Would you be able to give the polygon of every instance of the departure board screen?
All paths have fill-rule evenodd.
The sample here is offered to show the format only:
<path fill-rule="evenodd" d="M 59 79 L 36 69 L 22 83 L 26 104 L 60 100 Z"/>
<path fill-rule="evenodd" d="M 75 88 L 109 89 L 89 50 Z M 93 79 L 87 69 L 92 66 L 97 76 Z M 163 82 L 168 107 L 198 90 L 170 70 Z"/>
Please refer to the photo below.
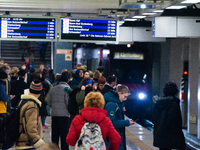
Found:
<path fill-rule="evenodd" d="M 14 39 L 23 39 L 32 40 L 30 39 L 39 40 L 37 41 L 41 40 L 45 41 L 46 40 L 55 40 L 56 26 L 56 19 L 54 18 L 35 18 L 17 17 L 1 17 L 1 35 L 1 39 L 7 39 L 5 40 Z"/>
<path fill-rule="evenodd" d="M 61 23 L 61 39 L 70 40 L 79 40 L 102 41 L 116 41 L 117 27 L 117 20 L 103 20 L 85 19 L 78 19 L 62 18 Z"/>

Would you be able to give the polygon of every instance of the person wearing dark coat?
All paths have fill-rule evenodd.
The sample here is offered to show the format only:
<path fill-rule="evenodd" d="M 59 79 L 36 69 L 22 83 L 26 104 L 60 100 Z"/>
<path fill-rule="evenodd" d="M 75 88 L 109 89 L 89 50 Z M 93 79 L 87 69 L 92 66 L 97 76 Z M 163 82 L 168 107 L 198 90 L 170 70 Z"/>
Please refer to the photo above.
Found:
<path fill-rule="evenodd" d="M 19 103 L 21 99 L 21 95 L 24 94 L 24 90 L 29 88 L 26 82 L 24 82 L 26 72 L 24 71 L 26 70 L 21 70 L 18 72 L 18 76 L 17 80 L 12 81 L 11 84 L 11 92 L 9 92 L 13 95 L 15 95 L 15 96 L 11 102 L 12 103 L 12 107 L 14 107 L 18 106 L 18 102 Z"/>
<path fill-rule="evenodd" d="M 113 87 L 117 84 L 117 80 L 116 76 L 109 76 L 107 79 L 107 81 L 104 86 L 104 87 L 101 92 L 102 94 L 103 95 L 111 90 L 113 90 Z"/>
<path fill-rule="evenodd" d="M 83 78 L 83 70 L 81 69 L 77 69 L 74 76 L 72 81 L 70 82 L 70 86 L 77 85 L 79 85 L 80 81 L 81 82 Z"/>
<path fill-rule="evenodd" d="M 105 110 L 107 110 L 107 115 L 110 119 L 111 120 L 113 125 L 120 135 L 121 137 L 121 143 L 119 147 L 119 150 L 126 150 L 126 142 L 125 127 L 128 126 L 135 124 L 135 122 L 131 119 L 124 120 L 123 103 L 127 98 L 130 92 L 127 86 L 123 85 L 117 87 L 116 92 L 113 90 L 112 90 L 104 95 L 104 98 L 106 102 L 105 106 Z M 109 142 L 107 140 L 106 145 L 109 146 Z"/>
<path fill-rule="evenodd" d="M 174 149 L 185 150 L 185 139 L 182 130 L 182 121 L 180 107 L 180 100 L 175 96 L 178 94 L 178 90 L 177 86 L 174 82 L 168 81 L 170 82 L 167 82 L 163 90 L 164 95 L 165 96 L 161 97 L 154 96 L 154 100 L 155 104 L 153 114 L 154 131 L 153 134 L 154 139 L 153 144 L 155 147 L 159 147 L 160 150 L 169 150 Z"/>

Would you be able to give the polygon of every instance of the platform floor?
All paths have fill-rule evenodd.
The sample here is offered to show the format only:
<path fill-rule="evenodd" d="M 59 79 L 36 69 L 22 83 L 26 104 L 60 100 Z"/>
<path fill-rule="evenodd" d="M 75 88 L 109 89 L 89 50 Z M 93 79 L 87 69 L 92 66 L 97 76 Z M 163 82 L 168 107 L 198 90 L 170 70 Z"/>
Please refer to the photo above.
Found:
<path fill-rule="evenodd" d="M 153 144 L 152 137 L 152 133 L 146 129 L 144 128 L 140 125 L 136 123 L 132 126 L 126 128 L 126 136 L 127 150 L 158 150 L 158 148 L 153 147 L 152 142 Z M 44 135 L 43 133 L 44 141 L 47 142 L 51 142 L 51 117 L 47 117 L 46 120 L 46 124 L 48 124 L 48 129 L 44 129 Z M 10 150 L 15 150 L 14 146 L 13 148 L 8 149 Z M 72 150 L 75 148 L 71 147 L 70 146 L 70 150 Z"/>

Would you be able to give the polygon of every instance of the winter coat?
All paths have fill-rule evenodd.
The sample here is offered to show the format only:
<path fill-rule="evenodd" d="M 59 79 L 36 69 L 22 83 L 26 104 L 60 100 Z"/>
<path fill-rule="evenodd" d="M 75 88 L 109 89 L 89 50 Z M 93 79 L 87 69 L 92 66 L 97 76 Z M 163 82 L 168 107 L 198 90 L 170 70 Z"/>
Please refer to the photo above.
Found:
<path fill-rule="evenodd" d="M 120 136 L 117 132 L 113 126 L 111 121 L 110 120 L 107 116 L 107 111 L 103 109 L 96 107 L 88 107 L 82 109 L 80 115 L 77 115 L 73 120 L 68 134 L 66 138 L 66 142 L 70 145 L 74 147 L 79 137 L 83 126 L 86 122 L 86 121 L 95 120 L 101 128 L 102 136 L 104 140 L 104 142 L 107 137 L 111 143 L 109 149 L 114 150 L 118 150 L 118 148 L 120 144 Z"/>
<path fill-rule="evenodd" d="M 119 95 L 114 91 L 110 91 L 104 95 L 104 98 L 106 102 L 105 108 L 107 111 L 107 115 L 111 120 L 116 130 L 117 130 L 121 137 L 121 143 L 119 149 L 120 150 L 126 150 L 126 144 L 125 127 L 128 126 L 129 126 L 129 120 L 124 120 L 123 104 L 119 99 Z"/>
<path fill-rule="evenodd" d="M 184 149 L 185 147 L 185 141 L 184 136 L 182 130 L 182 120 L 181 116 L 180 105 L 179 106 L 180 101 L 179 99 L 172 96 L 167 96 L 169 97 L 163 97 L 157 98 L 154 108 L 153 115 L 154 130 L 153 137 L 154 135 L 154 140 L 153 145 L 156 147 L 171 149 Z"/>
<path fill-rule="evenodd" d="M 28 102 L 23 105 L 20 110 L 20 123 L 19 132 L 23 131 L 22 132 L 17 142 L 16 143 L 16 149 L 22 149 L 37 148 L 44 144 L 44 141 L 42 140 L 43 134 L 41 119 L 40 113 L 39 110 L 41 106 L 41 102 L 35 97 L 31 95 L 22 95 L 21 98 L 23 100 L 28 100 L 30 99 L 35 101 L 36 102 L 30 101 Z"/>
<path fill-rule="evenodd" d="M 15 95 L 15 97 L 11 100 L 12 106 L 12 107 L 16 107 L 20 101 L 21 99 L 21 95 L 24 94 L 24 90 L 28 88 L 28 87 L 27 83 L 24 82 L 24 78 L 20 77 L 18 77 L 18 79 L 11 82 L 11 89 L 10 93 L 13 95 Z"/>
<path fill-rule="evenodd" d="M 82 80 L 84 78 L 79 76 L 79 71 L 83 69 L 77 69 L 74 76 L 72 81 L 70 82 L 70 86 L 76 85 L 80 85 L 79 84 Z"/>
<path fill-rule="evenodd" d="M 49 106 L 50 107 L 52 108 L 51 112 L 51 116 L 56 117 L 54 116 L 65 117 L 70 117 L 70 113 L 68 111 L 68 101 L 69 97 L 68 93 L 65 93 L 64 90 L 65 87 L 69 87 L 70 89 L 70 86 L 65 82 L 61 81 L 57 86 L 53 87 L 53 88 L 50 93 L 48 98 L 47 102 Z"/>
<path fill-rule="evenodd" d="M 0 114 L 8 112 L 7 111 L 7 102 L 9 102 L 10 98 L 10 96 L 6 94 L 5 82 L 4 82 L 0 80 Z"/>
<path fill-rule="evenodd" d="M 102 94 L 103 95 L 111 90 L 113 90 L 113 89 L 107 82 L 104 86 L 104 87 L 101 92 Z"/>

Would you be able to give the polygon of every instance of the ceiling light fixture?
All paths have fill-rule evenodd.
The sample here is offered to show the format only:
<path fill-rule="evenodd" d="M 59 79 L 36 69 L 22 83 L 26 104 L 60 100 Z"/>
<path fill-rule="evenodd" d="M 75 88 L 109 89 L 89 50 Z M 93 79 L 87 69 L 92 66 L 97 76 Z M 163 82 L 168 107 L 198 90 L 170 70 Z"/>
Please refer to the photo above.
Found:
<path fill-rule="evenodd" d="M 167 9 L 181 9 L 187 7 L 185 6 L 171 6 L 169 7 L 165 8 Z"/>
<path fill-rule="evenodd" d="M 158 13 L 152 13 L 148 12 L 150 13 L 142 13 L 142 15 L 156 15 Z"/>
<path fill-rule="evenodd" d="M 146 8 L 146 5 L 145 4 L 141 4 L 141 8 L 144 9 Z"/>
<path fill-rule="evenodd" d="M 181 2 L 182 3 L 199 3 L 200 1 L 200 0 L 188 0 Z"/>
<path fill-rule="evenodd" d="M 131 18 L 140 19 L 145 18 L 147 16 L 134 16 Z"/>
<path fill-rule="evenodd" d="M 138 19 L 133 19 L 129 18 L 131 19 L 125 19 L 125 21 L 136 21 Z"/>
<path fill-rule="evenodd" d="M 161 13 L 165 10 L 156 10 L 152 12 L 158 13 Z"/>

